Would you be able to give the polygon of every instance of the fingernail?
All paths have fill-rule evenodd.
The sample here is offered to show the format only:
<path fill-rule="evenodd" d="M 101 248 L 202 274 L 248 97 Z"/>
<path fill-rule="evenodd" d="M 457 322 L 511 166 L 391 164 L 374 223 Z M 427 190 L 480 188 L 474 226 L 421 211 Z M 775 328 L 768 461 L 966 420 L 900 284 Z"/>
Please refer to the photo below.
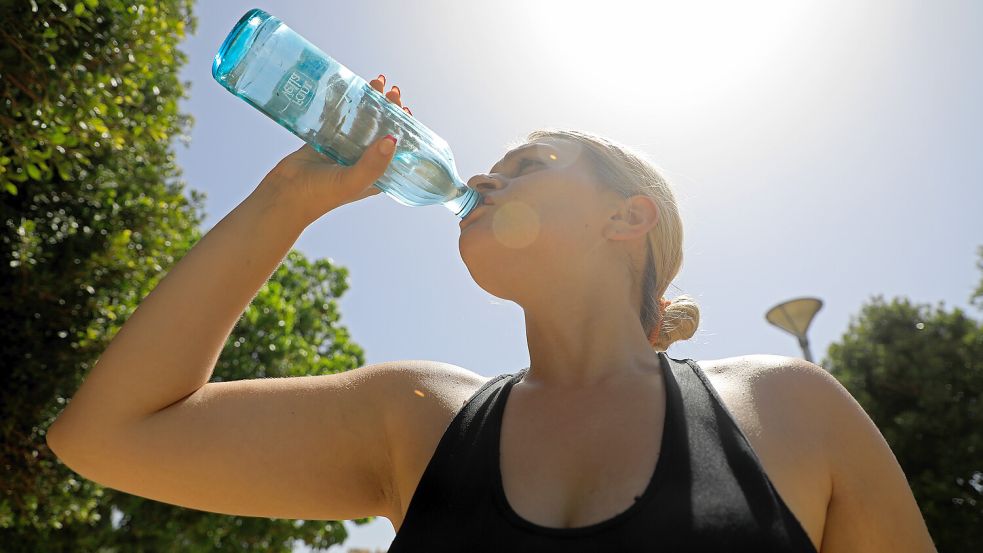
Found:
<path fill-rule="evenodd" d="M 384 85 L 386 79 L 385 76 L 386 75 L 380 74 L 377 78 L 377 79 L 382 81 Z"/>
<path fill-rule="evenodd" d="M 394 90 L 396 90 L 397 94 L 400 94 L 400 88 L 399 90 L 398 86 L 393 85 L 392 88 Z"/>
<path fill-rule="evenodd" d="M 411 115 L 413 114 L 409 108 L 404 106 L 403 109 L 409 113 Z"/>
<path fill-rule="evenodd" d="M 387 155 L 392 153 L 395 149 L 397 143 L 397 139 L 391 134 L 387 134 L 382 142 L 379 147 L 381 152 Z"/>

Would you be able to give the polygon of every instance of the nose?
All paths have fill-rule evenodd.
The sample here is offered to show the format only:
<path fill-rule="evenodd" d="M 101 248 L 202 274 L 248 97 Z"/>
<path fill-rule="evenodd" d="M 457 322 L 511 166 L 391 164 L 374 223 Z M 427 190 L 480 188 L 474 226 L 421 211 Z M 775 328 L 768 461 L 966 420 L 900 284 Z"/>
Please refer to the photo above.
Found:
<path fill-rule="evenodd" d="M 505 185 L 502 180 L 492 176 L 491 174 L 476 174 L 468 180 L 467 185 L 476 190 L 484 196 L 491 190 L 497 190 L 503 188 Z"/>

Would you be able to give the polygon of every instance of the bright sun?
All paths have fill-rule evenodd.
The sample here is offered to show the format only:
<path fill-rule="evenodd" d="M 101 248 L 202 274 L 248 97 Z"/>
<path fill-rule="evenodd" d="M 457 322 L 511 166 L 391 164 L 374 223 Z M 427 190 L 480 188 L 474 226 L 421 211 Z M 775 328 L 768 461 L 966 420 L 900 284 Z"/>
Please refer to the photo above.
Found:
<path fill-rule="evenodd" d="M 533 51 L 549 56 L 552 63 L 560 64 L 559 71 L 575 71 L 588 80 L 610 80 L 614 86 L 629 78 L 634 92 L 645 91 L 646 98 L 680 107 L 713 103 L 712 97 L 755 88 L 744 85 L 753 80 L 759 83 L 767 74 L 768 63 L 778 56 L 791 54 L 785 45 L 816 5 L 809 2 L 621 2 L 609 0 L 604 2 L 529 2 L 521 7 L 519 21 L 536 25 Z"/>

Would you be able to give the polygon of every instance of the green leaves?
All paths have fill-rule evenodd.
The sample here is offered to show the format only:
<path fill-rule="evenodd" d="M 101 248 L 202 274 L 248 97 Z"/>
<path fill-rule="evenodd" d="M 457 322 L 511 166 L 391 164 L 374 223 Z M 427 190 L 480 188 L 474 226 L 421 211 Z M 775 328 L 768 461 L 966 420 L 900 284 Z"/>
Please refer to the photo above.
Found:
<path fill-rule="evenodd" d="M 77 165 L 91 166 L 92 158 L 123 150 L 131 134 L 149 135 L 153 140 L 163 140 L 175 134 L 182 135 L 185 122 L 177 111 L 177 99 L 183 96 L 183 87 L 172 68 L 182 65 L 187 58 L 177 47 L 189 23 L 193 29 L 195 22 L 190 16 L 190 0 L 132 3 L 119 0 L 85 0 L 68 4 L 60 1 L 31 4 L 32 17 L 21 17 L 16 6 L 0 5 L 0 12 L 9 23 L 0 55 L 3 77 L 0 81 L 0 94 L 10 102 L 0 117 L 0 155 L 22 160 L 12 170 L 0 171 L 0 184 L 70 178 L 80 173 L 65 167 Z M 33 149 L 43 153 L 53 146 L 63 146 L 49 155 L 66 163 L 52 163 L 50 172 L 39 166 L 31 154 Z M 0 196 L 16 187 L 0 186 Z"/>
<path fill-rule="evenodd" d="M 974 291 L 970 298 L 970 303 L 983 312 L 983 279 L 981 279 L 980 283 Z M 977 248 L 977 255 L 978 257 L 976 265 L 979 270 L 983 273 L 983 244 Z"/>
<path fill-rule="evenodd" d="M 98 0 L 84 0 L 84 2 L 76 2 L 72 9 L 73 13 L 77 16 L 82 16 L 86 13 L 87 9 L 94 11 L 99 5 Z"/>
<path fill-rule="evenodd" d="M 264 376 L 295 376 L 333 373 L 352 369 L 364 364 L 364 352 L 359 346 L 347 340 L 347 332 L 337 324 L 339 318 L 336 300 L 341 294 L 335 284 L 345 272 L 344 268 L 334 266 L 327 260 L 308 261 L 300 252 L 291 251 L 250 305 L 229 338 L 214 374 L 223 381 L 255 377 L 257 368 L 262 370 Z"/>
<path fill-rule="evenodd" d="M 28 174 L 32 179 L 37 180 L 41 180 L 41 169 L 36 165 L 32 163 L 28 163 L 26 166 L 26 170 Z"/>
<path fill-rule="evenodd" d="M 964 544 L 983 542 L 983 466 L 980 462 L 983 457 L 983 325 L 967 316 L 961 309 L 915 304 L 905 298 L 895 298 L 889 302 L 877 295 L 863 306 L 839 341 L 830 345 L 827 358 L 822 363 L 854 396 L 882 432 L 908 479 L 939 551 L 960 550 Z M 981 265 L 983 271 L 983 251 L 981 247 Z"/>
<path fill-rule="evenodd" d="M 186 187 L 170 147 L 173 137 L 189 134 L 192 119 L 177 108 L 185 90 L 177 75 L 186 58 L 177 45 L 195 26 L 191 0 L 108 0 L 9 2 L 0 1 L 0 18 L 4 23 L 0 53 L 2 107 L 0 117 L 0 280 L 6 287 L 0 291 L 0 366 L 7 372 L 0 400 L 0 462 L 5 468 L 0 497 L 0 544 L 14 543 L 21 551 L 290 551 L 295 540 L 325 549 L 346 538 L 341 522 L 273 520 L 194 511 L 107 489 L 72 472 L 55 458 L 44 442 L 46 430 L 136 307 L 200 238 L 204 195 Z M 341 324 L 337 299 L 347 288 L 347 271 L 326 261 L 311 261 L 292 251 L 243 314 L 216 366 L 214 380 L 317 374 L 348 370 L 364 363 L 364 353 Z"/>

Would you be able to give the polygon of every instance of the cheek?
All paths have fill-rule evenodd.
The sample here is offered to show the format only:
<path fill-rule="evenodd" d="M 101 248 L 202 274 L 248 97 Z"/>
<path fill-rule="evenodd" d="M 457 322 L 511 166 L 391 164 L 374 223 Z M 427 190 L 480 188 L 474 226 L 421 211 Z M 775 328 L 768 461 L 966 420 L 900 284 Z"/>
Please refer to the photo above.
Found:
<path fill-rule="evenodd" d="M 575 200 L 577 196 L 570 196 L 572 186 L 566 181 L 558 182 L 557 186 L 550 186 L 551 181 L 541 181 L 521 195 L 517 195 L 494 206 L 462 232 L 461 243 L 483 243 L 482 249 L 492 243 L 497 247 L 515 251 L 523 250 L 534 257 L 540 252 L 556 253 L 579 249 L 584 237 L 590 230 L 583 227 L 589 217 L 585 206 Z"/>
<path fill-rule="evenodd" d="M 540 238 L 543 225 L 543 216 L 537 209 L 525 202 L 518 200 L 513 200 L 500 205 L 490 216 L 490 229 L 494 238 L 505 247 L 515 249 L 527 248 Z"/>

